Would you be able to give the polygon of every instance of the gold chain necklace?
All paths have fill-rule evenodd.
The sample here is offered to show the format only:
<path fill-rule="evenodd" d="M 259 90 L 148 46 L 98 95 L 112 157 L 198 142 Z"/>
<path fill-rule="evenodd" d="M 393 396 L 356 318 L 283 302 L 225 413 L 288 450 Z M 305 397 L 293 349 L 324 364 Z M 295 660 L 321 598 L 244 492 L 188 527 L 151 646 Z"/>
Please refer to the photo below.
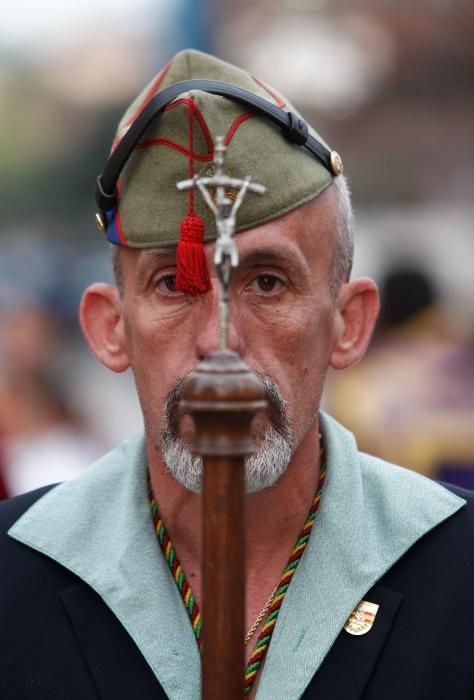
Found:
<path fill-rule="evenodd" d="M 278 588 L 278 584 L 274 589 L 260 612 L 252 625 L 249 629 L 245 637 L 244 644 L 246 646 L 253 636 L 266 614 L 271 605 L 276 592 Z"/>

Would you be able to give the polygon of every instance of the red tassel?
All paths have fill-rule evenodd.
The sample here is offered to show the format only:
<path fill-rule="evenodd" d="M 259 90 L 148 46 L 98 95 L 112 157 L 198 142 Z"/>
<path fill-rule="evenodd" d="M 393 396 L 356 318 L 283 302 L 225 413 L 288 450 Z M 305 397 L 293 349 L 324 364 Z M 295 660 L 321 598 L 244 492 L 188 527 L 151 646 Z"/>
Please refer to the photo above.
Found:
<path fill-rule="evenodd" d="M 204 249 L 204 222 L 194 211 L 194 191 L 189 189 L 189 206 L 188 213 L 182 221 L 180 228 L 180 238 L 177 249 L 176 259 L 177 263 L 176 276 L 176 289 L 190 296 L 197 296 L 207 293 L 211 288 L 211 284 Z M 194 106 L 193 97 L 188 102 L 189 165 L 188 171 L 190 180 L 193 176 L 193 122 Z"/>
<path fill-rule="evenodd" d="M 176 276 L 176 289 L 192 296 L 198 296 L 204 294 L 211 289 L 211 285 L 207 263 L 204 250 L 204 222 L 196 213 L 191 212 L 182 220 L 180 228 L 180 238 L 177 249 L 176 259 L 177 263 Z"/>

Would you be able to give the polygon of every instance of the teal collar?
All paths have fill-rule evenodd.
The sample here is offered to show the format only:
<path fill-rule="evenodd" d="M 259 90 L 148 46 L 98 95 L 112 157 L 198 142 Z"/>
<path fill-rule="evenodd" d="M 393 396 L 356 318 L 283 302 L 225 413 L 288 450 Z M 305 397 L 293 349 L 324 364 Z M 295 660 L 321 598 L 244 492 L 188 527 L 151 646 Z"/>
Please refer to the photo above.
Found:
<path fill-rule="evenodd" d="M 258 688 L 258 700 L 274 700 L 275 696 L 292 700 L 300 697 L 332 645 L 353 608 L 378 579 L 423 535 L 461 508 L 464 501 L 428 479 L 360 453 L 351 434 L 327 416 L 321 414 L 321 429 L 325 440 L 327 475 L 321 503 L 309 543 L 284 600 Z M 76 574 L 100 595 L 131 636 L 171 700 L 194 700 L 200 696 L 200 657 L 189 619 L 156 539 L 151 518 L 147 490 L 147 466 L 143 435 L 128 441 L 92 466 L 77 480 L 60 485 L 49 492 L 24 514 L 9 531 L 9 535 L 52 558 Z"/>
<path fill-rule="evenodd" d="M 320 414 L 320 424 L 326 447 L 327 474 L 321 504 L 308 546 L 283 603 L 264 667 L 259 687 L 258 700 L 291 699 L 299 698 L 325 657 L 355 606 L 381 577 L 418 539 L 460 509 L 466 502 L 434 482 L 419 475 L 358 452 L 354 436 L 326 415 Z"/>
<path fill-rule="evenodd" d="M 171 700 L 195 700 L 200 694 L 200 657 L 194 634 L 175 583 L 161 552 L 153 526 L 148 495 L 147 468 L 144 438 L 140 435 L 131 439 L 87 469 L 79 479 L 61 484 L 49 492 L 22 516 L 8 532 L 11 536 L 52 558 L 77 575 L 99 594 L 133 639 Z"/>

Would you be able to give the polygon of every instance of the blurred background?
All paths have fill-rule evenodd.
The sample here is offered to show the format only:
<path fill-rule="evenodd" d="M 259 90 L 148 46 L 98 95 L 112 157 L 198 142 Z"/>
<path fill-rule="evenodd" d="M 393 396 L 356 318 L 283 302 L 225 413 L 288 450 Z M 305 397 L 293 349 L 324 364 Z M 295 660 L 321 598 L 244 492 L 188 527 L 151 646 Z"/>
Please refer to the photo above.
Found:
<path fill-rule="evenodd" d="M 331 374 L 323 406 L 357 433 L 361 448 L 433 476 L 474 487 L 474 6 L 471 0 L 398 0 L 240 0 L 136 0 L 80 2 L 17 0 L 0 7 L 0 497 L 75 476 L 95 457 L 140 429 L 141 422 L 131 376 L 109 374 L 91 358 L 78 330 L 77 309 L 82 289 L 92 281 L 111 279 L 107 247 L 94 225 L 94 184 L 104 165 L 117 121 L 130 101 L 176 51 L 189 46 L 211 52 L 244 67 L 286 94 L 341 154 L 352 185 L 357 221 L 355 275 L 371 274 L 381 286 L 385 306 L 370 353 L 355 370 Z"/>

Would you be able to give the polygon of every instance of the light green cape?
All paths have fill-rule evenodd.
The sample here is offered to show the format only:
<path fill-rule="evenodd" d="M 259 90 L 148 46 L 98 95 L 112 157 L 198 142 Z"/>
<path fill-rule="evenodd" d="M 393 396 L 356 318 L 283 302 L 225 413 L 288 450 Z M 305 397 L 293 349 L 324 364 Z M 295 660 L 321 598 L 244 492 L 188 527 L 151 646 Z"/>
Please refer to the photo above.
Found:
<path fill-rule="evenodd" d="M 354 607 L 381 576 L 422 536 L 461 508 L 464 501 L 428 479 L 358 452 L 353 436 L 327 416 L 321 415 L 321 426 L 326 448 L 327 474 L 320 507 L 310 540 L 282 605 L 257 693 L 258 700 L 295 700 L 299 698 L 322 662 Z M 200 694 L 200 656 L 187 613 L 158 544 L 151 518 L 147 489 L 147 464 L 143 435 L 128 441 L 93 465 L 77 480 L 60 485 L 49 492 L 24 514 L 9 531 L 10 536 L 55 560 L 81 578 L 100 595 L 133 639 L 171 700 L 196 700 Z"/>

